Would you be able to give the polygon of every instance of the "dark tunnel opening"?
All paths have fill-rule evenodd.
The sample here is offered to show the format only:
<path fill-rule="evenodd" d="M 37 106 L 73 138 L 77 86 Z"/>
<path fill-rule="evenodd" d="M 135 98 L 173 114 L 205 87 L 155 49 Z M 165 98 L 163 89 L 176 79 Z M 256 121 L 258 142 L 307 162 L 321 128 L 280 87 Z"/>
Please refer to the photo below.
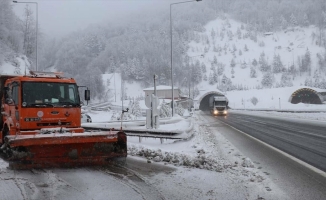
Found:
<path fill-rule="evenodd" d="M 206 111 L 210 111 L 211 107 L 210 103 L 210 99 L 211 99 L 215 96 L 224 96 L 224 95 L 216 93 L 211 93 L 213 94 L 209 94 L 205 96 L 204 96 L 200 102 L 199 106 L 199 110 Z"/>

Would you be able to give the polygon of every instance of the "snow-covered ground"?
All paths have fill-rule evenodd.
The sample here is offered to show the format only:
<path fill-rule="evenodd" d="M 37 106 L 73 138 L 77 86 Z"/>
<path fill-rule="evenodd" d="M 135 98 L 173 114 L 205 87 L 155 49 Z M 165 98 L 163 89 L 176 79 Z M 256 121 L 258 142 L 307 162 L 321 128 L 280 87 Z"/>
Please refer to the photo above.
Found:
<path fill-rule="evenodd" d="M 286 195 L 286 191 L 274 184 L 272 180 L 256 167 L 254 163 L 250 160 L 249 155 L 244 155 L 218 132 L 212 132 L 209 127 L 204 121 L 195 114 L 192 118 L 184 119 L 185 123 L 180 122 L 169 124 L 161 124 L 160 130 L 183 130 L 188 133 L 188 138 L 180 141 L 170 140 L 161 141 L 160 139 L 144 138 L 140 141 L 138 137 L 128 137 L 128 156 L 145 158 L 144 162 L 153 163 L 160 163 L 165 165 L 178 167 L 174 174 L 157 174 L 149 178 L 149 182 L 157 186 L 162 193 L 167 195 L 171 199 L 209 199 L 213 198 L 222 199 L 253 199 L 259 197 L 263 197 L 266 199 L 289 199 Z M 326 121 L 325 113 L 291 113 L 269 112 L 247 111 L 234 111 L 235 112 L 243 112 L 256 115 L 273 117 L 278 118 L 283 117 L 295 119 L 308 119 L 323 123 Z M 103 118 L 108 112 L 99 112 L 90 114 L 95 120 Z M 171 190 L 181 190 L 185 192 L 179 194 L 171 193 Z M 110 126 L 111 123 L 105 123 L 105 126 Z M 135 127 L 141 129 L 135 122 Z M 191 131 L 189 131 L 189 126 L 192 126 Z M 179 116 L 174 118 L 180 119 Z M 132 126 L 127 127 L 132 129 Z"/>

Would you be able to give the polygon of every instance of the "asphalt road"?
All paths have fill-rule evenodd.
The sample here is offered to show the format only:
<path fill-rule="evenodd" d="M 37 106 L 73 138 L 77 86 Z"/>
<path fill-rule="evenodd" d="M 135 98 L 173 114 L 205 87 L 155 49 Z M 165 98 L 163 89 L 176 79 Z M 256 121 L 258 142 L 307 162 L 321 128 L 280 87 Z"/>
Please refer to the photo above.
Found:
<path fill-rule="evenodd" d="M 281 118 L 277 119 L 268 117 L 255 116 L 237 113 L 229 113 L 227 117 L 218 116 L 214 117 L 207 113 L 202 112 L 201 117 L 205 118 L 211 129 L 218 131 L 236 147 L 241 152 L 255 163 L 255 166 L 272 179 L 277 186 L 286 192 L 290 199 L 326 199 L 326 175 L 325 171 L 326 167 L 326 125 L 305 121 L 301 121 Z M 282 151 L 291 155 L 323 170 L 316 170 L 308 164 L 303 164 L 295 159 L 291 159 L 285 154 Z M 263 141 L 271 146 L 266 145 L 259 141 Z M 269 146 L 282 150 L 278 151 Z"/>
<path fill-rule="evenodd" d="M 295 120 L 283 118 L 266 117 L 249 115 L 237 113 L 229 113 L 228 117 L 221 117 L 217 119 L 229 124 L 229 125 L 273 146 L 317 168 L 326 172 L 326 123 L 314 123 L 308 120 Z"/>

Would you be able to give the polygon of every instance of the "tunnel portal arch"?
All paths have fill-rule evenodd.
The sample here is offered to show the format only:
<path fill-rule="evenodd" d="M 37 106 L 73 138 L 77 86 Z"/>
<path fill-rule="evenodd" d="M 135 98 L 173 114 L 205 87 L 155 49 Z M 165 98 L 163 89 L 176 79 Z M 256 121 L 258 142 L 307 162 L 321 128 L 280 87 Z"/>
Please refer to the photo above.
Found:
<path fill-rule="evenodd" d="M 215 96 L 225 96 L 222 92 L 216 91 L 212 91 L 208 92 L 204 94 L 198 99 L 199 109 L 199 110 L 206 111 L 210 110 L 209 101 L 210 97 Z"/>
<path fill-rule="evenodd" d="M 322 98 L 318 93 L 318 92 L 312 89 L 308 88 L 301 88 L 292 93 L 292 94 L 289 100 L 292 104 L 304 103 L 309 104 L 322 104 Z"/>

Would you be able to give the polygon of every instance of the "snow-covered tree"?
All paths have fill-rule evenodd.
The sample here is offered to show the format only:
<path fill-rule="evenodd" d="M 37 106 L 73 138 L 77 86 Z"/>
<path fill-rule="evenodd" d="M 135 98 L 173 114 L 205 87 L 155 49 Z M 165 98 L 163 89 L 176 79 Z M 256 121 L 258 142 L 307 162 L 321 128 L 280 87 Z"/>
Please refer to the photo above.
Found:
<path fill-rule="evenodd" d="M 258 64 L 257 60 L 255 59 L 253 59 L 252 64 L 255 68 Z"/>
<path fill-rule="evenodd" d="M 181 104 L 178 104 L 175 109 L 176 114 L 181 115 L 179 116 L 183 116 L 185 110 L 184 109 Z"/>
<path fill-rule="evenodd" d="M 132 112 L 130 113 L 135 116 L 136 119 L 140 117 L 142 116 L 140 115 L 142 115 L 140 106 L 139 101 L 137 98 L 133 103 L 132 110 L 128 112 Z"/>
<path fill-rule="evenodd" d="M 217 83 L 218 81 L 218 75 L 216 67 L 214 67 L 213 70 L 213 77 L 214 83 Z"/>
<path fill-rule="evenodd" d="M 213 74 L 214 73 L 210 72 L 208 79 L 210 85 L 213 85 L 215 83 Z"/>
<path fill-rule="evenodd" d="M 172 109 L 170 104 L 167 104 L 163 99 L 163 101 L 160 108 L 160 118 L 171 117 L 172 115 Z"/>
<path fill-rule="evenodd" d="M 205 75 L 206 71 L 206 66 L 204 62 L 202 62 L 201 65 L 202 73 L 204 73 Z"/>
<path fill-rule="evenodd" d="M 292 87 L 293 85 L 292 79 L 290 75 L 291 74 L 287 72 L 283 72 L 285 73 L 282 73 L 281 80 L 281 84 L 280 82 L 281 87 Z"/>
<path fill-rule="evenodd" d="M 233 67 L 231 70 L 231 72 L 232 76 L 230 77 L 234 78 L 235 76 L 234 77 L 235 72 Z"/>
<path fill-rule="evenodd" d="M 280 73 L 282 72 L 284 67 L 281 61 L 280 56 L 281 55 L 275 55 L 274 53 L 273 61 L 272 66 L 273 64 L 273 72 L 276 73 Z"/>
<path fill-rule="evenodd" d="M 201 82 L 202 78 L 202 72 L 199 61 L 197 60 L 195 65 L 191 68 L 193 69 L 192 74 L 192 80 L 194 83 L 198 83 Z"/>
<path fill-rule="evenodd" d="M 231 68 L 234 68 L 236 64 L 234 59 L 232 59 L 230 63 Z"/>
<path fill-rule="evenodd" d="M 288 24 L 288 23 L 284 16 L 282 14 L 280 20 L 281 29 L 283 29 L 287 28 Z"/>
<path fill-rule="evenodd" d="M 296 18 L 293 13 L 291 13 L 290 18 L 290 22 L 293 27 L 298 25 L 297 19 Z"/>
<path fill-rule="evenodd" d="M 218 85 L 218 89 L 220 89 L 222 91 L 229 91 L 233 89 L 233 87 L 231 79 L 225 76 L 225 73 L 222 78 L 221 83 L 222 84 Z"/>
<path fill-rule="evenodd" d="M 216 34 L 216 33 L 212 27 L 211 34 L 211 36 L 214 41 Z"/>
<path fill-rule="evenodd" d="M 263 76 L 261 83 L 263 87 L 270 88 L 272 87 L 275 79 L 274 80 L 274 76 L 273 73 L 269 72 L 266 72 Z"/>
<path fill-rule="evenodd" d="M 303 22 L 304 26 L 309 26 L 310 24 L 309 19 L 307 14 L 305 13 L 303 17 Z"/>
<path fill-rule="evenodd" d="M 206 81 L 208 80 L 206 73 L 205 73 L 203 77 L 203 80 Z"/>
<path fill-rule="evenodd" d="M 245 52 L 249 51 L 249 50 L 246 44 L 245 43 L 244 50 Z"/>
<path fill-rule="evenodd" d="M 257 76 L 257 75 L 256 71 L 254 67 L 251 67 L 250 70 L 250 78 L 256 78 Z"/>
<path fill-rule="evenodd" d="M 270 67 L 267 62 L 265 57 L 265 53 L 263 51 L 260 55 L 259 60 L 260 69 L 263 73 L 264 72 L 270 71 Z"/>

